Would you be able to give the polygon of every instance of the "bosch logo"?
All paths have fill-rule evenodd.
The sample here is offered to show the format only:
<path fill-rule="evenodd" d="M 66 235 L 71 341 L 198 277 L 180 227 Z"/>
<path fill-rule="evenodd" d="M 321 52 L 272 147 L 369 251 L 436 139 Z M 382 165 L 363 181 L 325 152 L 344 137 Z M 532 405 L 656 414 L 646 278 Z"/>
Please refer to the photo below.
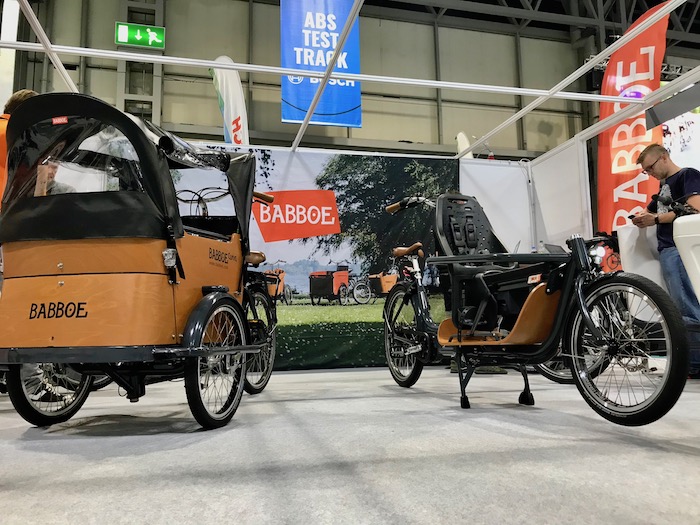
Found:
<path fill-rule="evenodd" d="M 304 77 L 298 76 L 293 76 L 289 75 L 288 78 L 289 82 L 296 85 L 302 83 L 304 79 Z"/>

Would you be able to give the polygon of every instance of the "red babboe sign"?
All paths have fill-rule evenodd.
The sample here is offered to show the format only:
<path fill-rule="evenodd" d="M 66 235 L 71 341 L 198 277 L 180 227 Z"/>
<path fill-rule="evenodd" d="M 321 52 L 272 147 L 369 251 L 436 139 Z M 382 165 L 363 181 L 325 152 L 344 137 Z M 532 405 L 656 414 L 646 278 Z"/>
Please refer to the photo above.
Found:
<path fill-rule="evenodd" d="M 253 213 L 264 241 L 269 242 L 311 237 L 340 233 L 340 227 L 335 192 L 328 190 L 290 190 L 284 191 L 266 192 L 274 196 L 274 202 L 268 205 L 257 202 L 253 204 Z"/>
<path fill-rule="evenodd" d="M 642 211 L 650 200 L 651 195 L 658 192 L 658 181 L 643 173 L 636 161 L 638 155 L 649 144 L 655 142 L 661 144 L 663 140 L 661 126 L 647 131 L 644 111 L 602 132 L 598 138 L 598 230 L 612 231 L 628 223 L 628 215 Z M 634 98 L 641 98 L 659 88 L 661 68 L 666 46 L 666 34 L 668 19 L 668 14 L 611 55 L 604 75 L 601 94 Z M 600 103 L 600 119 L 602 120 L 624 108 L 621 103 Z M 666 4 L 661 4 L 646 12 L 630 29 L 634 28 Z"/>

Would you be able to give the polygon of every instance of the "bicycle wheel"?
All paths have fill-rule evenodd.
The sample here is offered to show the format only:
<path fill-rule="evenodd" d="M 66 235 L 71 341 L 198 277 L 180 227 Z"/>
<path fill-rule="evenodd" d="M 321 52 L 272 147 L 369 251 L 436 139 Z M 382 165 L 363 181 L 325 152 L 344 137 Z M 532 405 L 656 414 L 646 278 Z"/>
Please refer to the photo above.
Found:
<path fill-rule="evenodd" d="M 78 373 L 67 365 L 55 363 L 38 363 L 34 364 L 11 365 L 6 375 L 7 390 L 11 401 L 19 415 L 33 425 L 42 427 L 64 422 L 68 420 L 82 407 L 90 392 L 93 379 L 92 376 Z"/>
<path fill-rule="evenodd" d="M 186 360 L 184 374 L 186 395 L 191 412 L 200 425 L 207 429 L 219 428 L 227 424 L 232 418 L 240 403 L 243 392 L 246 362 L 241 353 L 233 353 L 219 354 L 213 353 L 203 357 L 191 357 Z M 220 299 L 212 305 L 204 319 L 193 319 L 192 322 L 197 328 L 191 331 L 193 340 L 186 340 L 185 344 L 190 347 L 211 349 L 215 351 L 216 347 L 246 345 L 248 341 L 243 317 L 233 299 Z"/>
<path fill-rule="evenodd" d="M 372 294 L 371 290 L 368 284 L 363 282 L 356 283 L 352 293 L 354 301 L 359 304 L 366 304 L 370 301 Z"/>
<path fill-rule="evenodd" d="M 574 379 L 571 372 L 570 359 L 558 356 L 551 360 L 540 364 L 532 365 L 535 370 L 546 378 L 560 384 L 574 384 Z M 592 350 L 587 358 L 588 366 L 588 374 L 592 377 L 596 377 L 599 373 L 607 368 L 609 361 L 602 353 L 595 354 Z M 559 352 L 561 354 L 561 345 Z"/>
<path fill-rule="evenodd" d="M 93 383 L 91 387 L 91 391 L 96 391 L 106 387 L 106 386 L 110 385 L 113 381 L 111 377 L 107 375 L 95 375 L 94 378 Z"/>
<path fill-rule="evenodd" d="M 562 357 L 558 357 L 549 361 L 539 364 L 533 366 L 536 371 L 546 378 L 554 382 L 561 384 L 574 384 L 574 380 L 572 375 L 571 370 Z"/>
<path fill-rule="evenodd" d="M 392 289 L 386 300 L 384 308 L 385 353 L 390 373 L 397 384 L 403 387 L 410 387 L 416 383 L 422 373 L 423 365 L 416 357 L 416 351 L 422 351 L 422 343 L 417 339 L 416 330 L 416 317 L 412 301 L 405 302 L 409 287 L 400 283 Z"/>
<path fill-rule="evenodd" d="M 284 286 L 283 296 L 282 298 L 284 303 L 288 305 L 292 303 L 293 297 L 293 292 L 291 286 L 287 285 Z"/>
<path fill-rule="evenodd" d="M 639 426 L 658 420 L 674 406 L 684 388 L 689 366 L 688 345 L 685 327 L 680 313 L 667 294 L 652 281 L 637 275 L 619 273 L 614 276 L 594 283 L 586 292 L 586 304 L 593 320 L 599 326 L 605 340 L 603 346 L 595 340 L 583 321 L 582 315 L 577 310 L 567 331 L 566 343 L 572 356 L 571 368 L 573 377 L 579 391 L 590 406 L 603 417 L 615 423 L 627 426 Z"/>
<path fill-rule="evenodd" d="M 341 284 L 338 290 L 338 300 L 340 305 L 347 305 L 349 302 L 349 295 L 347 286 L 345 284 Z"/>
<path fill-rule="evenodd" d="M 262 350 L 257 354 L 249 354 L 247 358 L 244 388 L 247 393 L 252 395 L 260 393 L 266 386 L 271 376 L 276 352 L 276 328 L 270 299 L 262 290 L 252 290 L 249 295 L 249 301 L 246 307 L 246 312 L 248 323 L 251 329 L 251 337 L 254 345 L 267 342 L 267 348 Z"/>

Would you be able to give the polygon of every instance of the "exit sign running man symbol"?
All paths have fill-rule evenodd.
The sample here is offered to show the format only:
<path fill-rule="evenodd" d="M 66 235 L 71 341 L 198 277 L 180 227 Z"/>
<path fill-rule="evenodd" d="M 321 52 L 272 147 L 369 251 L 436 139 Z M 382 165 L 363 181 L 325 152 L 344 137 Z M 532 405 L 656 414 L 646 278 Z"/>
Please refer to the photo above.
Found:
<path fill-rule="evenodd" d="M 117 22 L 115 24 L 115 44 L 159 49 L 164 49 L 165 45 L 165 28 L 156 26 L 148 26 Z"/>

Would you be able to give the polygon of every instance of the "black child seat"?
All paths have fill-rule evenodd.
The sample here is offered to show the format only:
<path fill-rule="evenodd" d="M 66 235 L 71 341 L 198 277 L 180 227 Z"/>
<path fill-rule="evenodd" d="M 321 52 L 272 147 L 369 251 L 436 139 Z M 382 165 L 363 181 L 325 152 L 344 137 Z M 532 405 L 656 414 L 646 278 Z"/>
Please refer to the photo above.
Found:
<path fill-rule="evenodd" d="M 441 255 L 451 256 L 496 253 L 507 253 L 506 249 L 494 234 L 490 223 L 483 209 L 475 197 L 458 194 L 444 194 L 437 199 L 436 208 L 436 243 Z"/>
<path fill-rule="evenodd" d="M 476 262 L 472 264 L 466 263 L 447 263 L 447 273 L 442 266 L 440 278 L 445 296 L 445 306 L 451 310 L 453 324 L 460 330 L 468 330 L 469 335 L 474 335 L 477 330 L 491 332 L 499 328 L 498 301 L 489 288 L 489 281 L 510 267 Z M 444 194 L 438 198 L 436 206 L 436 246 L 440 255 L 449 256 L 494 254 L 508 252 L 495 235 L 483 209 L 475 197 L 458 194 Z"/>

